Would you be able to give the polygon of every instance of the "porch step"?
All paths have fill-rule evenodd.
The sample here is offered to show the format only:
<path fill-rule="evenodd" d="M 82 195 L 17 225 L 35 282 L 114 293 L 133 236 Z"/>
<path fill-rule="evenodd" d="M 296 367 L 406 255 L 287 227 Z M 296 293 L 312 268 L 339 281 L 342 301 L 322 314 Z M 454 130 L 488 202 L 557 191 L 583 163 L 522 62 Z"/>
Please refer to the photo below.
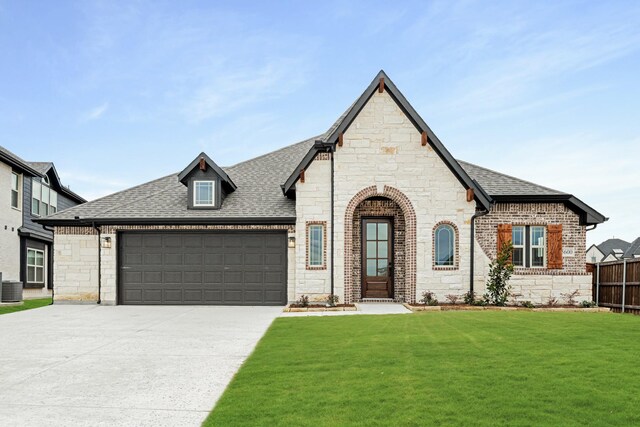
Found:
<path fill-rule="evenodd" d="M 389 298 L 362 298 L 360 303 L 392 303 L 397 302 L 393 300 L 395 299 Z"/>

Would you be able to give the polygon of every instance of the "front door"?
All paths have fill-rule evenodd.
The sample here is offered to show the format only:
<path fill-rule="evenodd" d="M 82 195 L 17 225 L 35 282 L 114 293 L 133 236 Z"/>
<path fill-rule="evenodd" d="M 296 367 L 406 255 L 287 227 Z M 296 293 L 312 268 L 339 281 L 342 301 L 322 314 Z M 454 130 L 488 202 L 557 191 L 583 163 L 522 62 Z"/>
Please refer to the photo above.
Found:
<path fill-rule="evenodd" d="M 390 218 L 369 218 L 363 220 L 362 251 L 362 298 L 393 298 L 393 263 L 392 222 Z"/>

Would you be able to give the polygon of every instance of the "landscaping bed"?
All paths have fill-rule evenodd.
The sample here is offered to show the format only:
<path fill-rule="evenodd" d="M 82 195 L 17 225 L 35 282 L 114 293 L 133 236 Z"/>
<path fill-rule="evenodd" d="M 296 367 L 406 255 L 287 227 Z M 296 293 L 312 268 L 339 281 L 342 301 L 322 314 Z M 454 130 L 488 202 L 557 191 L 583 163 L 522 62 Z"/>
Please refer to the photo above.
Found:
<path fill-rule="evenodd" d="M 289 304 L 282 310 L 285 312 L 312 312 L 319 311 L 317 312 L 326 311 L 357 311 L 357 307 L 353 304 L 337 304 L 334 306 L 328 306 L 325 304 L 311 304 L 307 305 L 297 304 Z"/>
<path fill-rule="evenodd" d="M 424 311 L 481 311 L 485 310 L 492 311 L 523 311 L 546 312 L 609 312 L 611 309 L 604 307 L 587 307 L 564 305 L 566 306 L 539 306 L 531 307 L 509 306 L 488 306 L 460 304 L 428 305 L 417 303 L 404 303 L 403 305 L 408 309 L 415 312 Z"/>

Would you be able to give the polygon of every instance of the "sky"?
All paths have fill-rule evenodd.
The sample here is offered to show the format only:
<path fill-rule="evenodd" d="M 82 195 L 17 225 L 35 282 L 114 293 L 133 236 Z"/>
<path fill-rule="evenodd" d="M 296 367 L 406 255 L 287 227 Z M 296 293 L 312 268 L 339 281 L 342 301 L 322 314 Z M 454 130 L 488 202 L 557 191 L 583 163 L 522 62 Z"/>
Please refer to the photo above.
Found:
<path fill-rule="evenodd" d="M 65 185 L 89 200 L 179 171 L 203 150 L 224 167 L 324 132 L 362 92 L 382 68 L 456 158 L 573 194 L 611 219 L 587 234 L 588 245 L 613 236 L 629 240 L 640 236 L 640 1 L 416 1 L 312 1 L 274 2 L 114 1 L 0 1 L 0 143 L 28 161 L 53 161 Z"/>

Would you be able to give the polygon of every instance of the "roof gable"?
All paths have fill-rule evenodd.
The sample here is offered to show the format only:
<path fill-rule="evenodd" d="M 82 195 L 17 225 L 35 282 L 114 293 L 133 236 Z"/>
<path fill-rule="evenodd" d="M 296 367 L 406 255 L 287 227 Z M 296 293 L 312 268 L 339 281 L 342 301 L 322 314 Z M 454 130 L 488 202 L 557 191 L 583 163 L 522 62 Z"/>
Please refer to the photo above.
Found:
<path fill-rule="evenodd" d="M 220 178 L 225 189 L 228 193 L 235 191 L 237 187 L 225 171 L 216 164 L 206 153 L 202 152 L 181 172 L 178 175 L 178 179 L 182 184 L 187 185 L 189 175 L 197 168 L 204 170 L 208 167 L 212 169 Z"/>
<path fill-rule="evenodd" d="M 479 205 L 485 209 L 489 209 L 491 200 L 487 195 L 457 162 L 407 100 L 382 69 L 357 100 L 351 106 L 329 129 L 316 143 L 283 185 L 283 192 L 290 197 L 294 196 L 294 186 L 299 178 L 301 170 L 307 168 L 317 153 L 331 149 L 335 150 L 340 135 L 344 133 L 353 122 L 372 96 L 376 90 L 385 90 L 395 102 L 420 133 L 425 132 L 429 143 L 436 153 L 466 189 L 474 189 L 474 196 Z"/>

